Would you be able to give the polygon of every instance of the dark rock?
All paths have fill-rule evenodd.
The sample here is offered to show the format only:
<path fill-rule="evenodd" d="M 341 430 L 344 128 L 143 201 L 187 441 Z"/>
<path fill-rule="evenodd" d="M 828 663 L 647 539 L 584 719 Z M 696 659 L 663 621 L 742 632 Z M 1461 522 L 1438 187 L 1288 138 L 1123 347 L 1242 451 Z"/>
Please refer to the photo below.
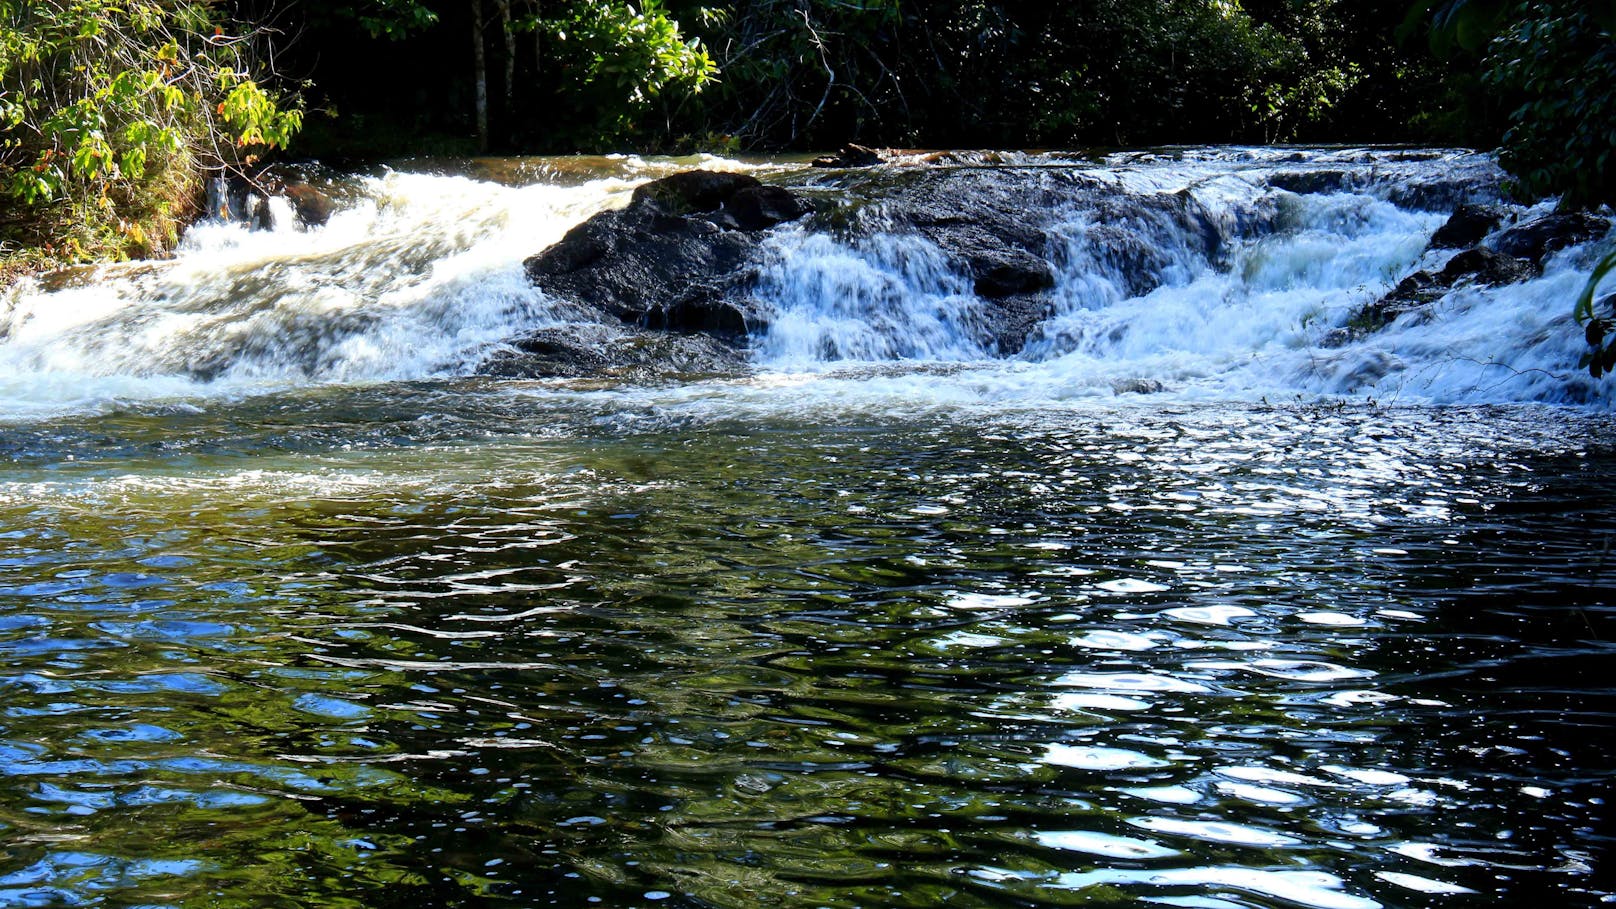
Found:
<path fill-rule="evenodd" d="M 805 200 L 781 186 L 759 184 L 739 189 L 724 202 L 723 211 L 728 217 L 726 224 L 741 230 L 754 231 L 766 229 L 780 223 L 796 220 L 812 212 L 812 206 Z"/>
<path fill-rule="evenodd" d="M 1161 380 L 1145 378 L 1135 378 L 1126 380 L 1120 380 L 1112 383 L 1113 392 L 1118 395 L 1129 394 L 1156 394 L 1162 392 L 1165 387 Z"/>
<path fill-rule="evenodd" d="M 1470 204 L 1459 205 L 1446 223 L 1433 234 L 1428 247 L 1435 249 L 1463 249 L 1474 246 L 1500 226 L 1506 218 L 1505 210 L 1497 206 Z"/>
<path fill-rule="evenodd" d="M 653 203 L 669 214 L 678 215 L 694 212 L 712 212 L 717 210 L 739 191 L 762 186 L 761 182 L 751 175 L 714 171 L 693 170 L 679 173 L 641 185 L 633 192 L 631 205 Z"/>
<path fill-rule="evenodd" d="M 1524 223 L 1501 233 L 1492 244 L 1501 253 L 1530 261 L 1540 266 L 1549 255 L 1561 249 L 1598 238 L 1610 229 L 1610 220 L 1581 211 L 1561 214 L 1553 214 Z"/>
<path fill-rule="evenodd" d="M 907 174 L 898 183 L 881 188 L 882 200 L 846 227 L 852 233 L 896 232 L 917 234 L 935 244 L 973 284 L 973 291 L 983 299 L 994 300 L 1044 291 L 1055 283 L 1055 271 L 1043 252 L 1049 245 L 1047 230 L 1059 196 L 1021 172 L 939 169 Z"/>
<path fill-rule="evenodd" d="M 1119 224 L 1101 224 L 1089 229 L 1086 235 L 1091 255 L 1099 262 L 1108 267 L 1123 292 L 1129 297 L 1142 296 L 1159 287 L 1170 260 L 1159 242 L 1154 242 L 1136 229 Z"/>
<path fill-rule="evenodd" d="M 255 229 L 272 229 L 273 217 L 269 210 L 266 196 L 257 184 L 239 175 L 214 176 L 207 182 L 204 206 L 205 218 L 215 220 L 245 224 Z"/>
<path fill-rule="evenodd" d="M 1398 208 L 1430 212 L 1451 211 L 1462 204 L 1478 198 L 1499 198 L 1499 192 L 1495 181 L 1486 174 L 1456 174 L 1450 177 L 1434 178 L 1428 175 L 1395 175 L 1388 173 L 1379 178 L 1377 191 Z"/>
<path fill-rule="evenodd" d="M 1366 333 L 1362 330 L 1345 326 L 1331 329 L 1318 341 L 1318 346 L 1322 348 L 1331 349 L 1342 347 L 1359 339 Z"/>
<path fill-rule="evenodd" d="M 1538 273 L 1531 262 L 1483 247 L 1476 247 L 1456 254 L 1438 274 L 1439 280 L 1451 287 L 1466 278 L 1471 283 L 1493 286 L 1512 284 L 1531 278 Z"/>
<path fill-rule="evenodd" d="M 990 300 L 988 313 L 989 323 L 984 327 L 996 356 L 1007 357 L 1019 354 L 1036 328 L 1052 314 L 1053 306 L 1047 294 L 1035 293 L 1008 296 Z"/>
<path fill-rule="evenodd" d="M 617 238 L 609 232 L 592 229 L 583 229 L 587 224 L 568 232 L 561 241 L 535 256 L 525 260 L 524 267 L 530 279 L 542 284 L 541 278 L 545 277 L 567 275 L 585 269 L 613 252 Z"/>
<path fill-rule="evenodd" d="M 1328 194 L 1342 192 L 1352 187 L 1356 183 L 1352 174 L 1342 170 L 1306 170 L 1302 171 L 1273 173 L 1267 177 L 1267 184 L 1273 188 L 1301 195 Z"/>
<path fill-rule="evenodd" d="M 565 328 L 540 330 L 511 341 L 509 350 L 499 351 L 479 369 L 481 373 L 506 377 L 539 378 L 544 377 L 586 375 L 604 370 L 610 362 L 604 351 L 605 327 L 583 324 Z"/>
<path fill-rule="evenodd" d="M 837 154 L 817 157 L 812 162 L 812 166 L 820 168 L 860 168 L 871 167 L 883 163 L 884 157 L 874 149 L 851 143 L 842 146 Z"/>
<path fill-rule="evenodd" d="M 1340 193 L 1367 193 L 1382 197 L 1400 208 L 1451 212 L 1462 203 L 1495 201 L 1501 197 L 1503 175 L 1494 162 L 1475 155 L 1451 157 L 1448 167 L 1436 170 L 1428 166 L 1429 156 L 1386 154 L 1331 156 L 1331 160 L 1308 166 L 1271 173 L 1264 179 L 1270 187 L 1302 195 L 1322 195 Z"/>
<path fill-rule="evenodd" d="M 297 222 L 305 227 L 323 226 L 329 221 L 334 209 L 334 204 L 331 198 L 322 191 L 307 183 L 288 183 L 281 188 L 280 193 L 292 206 Z"/>
<path fill-rule="evenodd" d="M 1001 249 L 986 249 L 979 251 L 969 264 L 974 279 L 973 288 L 976 295 L 986 299 L 997 299 L 1044 290 L 1053 286 L 1056 277 L 1048 262 L 1021 249 L 1009 247 Z"/>
<path fill-rule="evenodd" d="M 1457 254 L 1439 271 L 1418 271 L 1403 279 L 1390 293 L 1359 311 L 1346 326 L 1346 333 L 1332 332 L 1321 342 L 1324 346 L 1340 346 L 1387 325 L 1406 313 L 1417 311 L 1435 302 L 1462 284 L 1497 286 L 1515 283 L 1535 276 L 1539 271 L 1533 263 L 1484 247 L 1476 247 Z"/>
<path fill-rule="evenodd" d="M 746 370 L 742 353 L 708 336 L 660 333 L 602 323 L 576 323 L 565 327 L 539 330 L 516 339 L 490 355 L 477 369 L 478 374 L 504 378 L 536 379 L 608 376 L 640 378 L 676 374 L 732 374 Z"/>
<path fill-rule="evenodd" d="M 568 232 L 561 241 L 524 262 L 528 277 L 546 293 L 601 310 L 625 323 L 649 329 L 708 333 L 738 342 L 761 324 L 761 316 L 745 292 L 753 277 L 753 263 L 767 227 L 803 216 L 813 207 L 782 187 L 766 186 L 750 175 L 690 170 L 636 188 L 628 208 L 600 213 Z"/>
<path fill-rule="evenodd" d="M 254 230 L 273 230 L 275 225 L 274 215 L 267 198 L 260 196 L 253 196 L 250 224 Z"/>

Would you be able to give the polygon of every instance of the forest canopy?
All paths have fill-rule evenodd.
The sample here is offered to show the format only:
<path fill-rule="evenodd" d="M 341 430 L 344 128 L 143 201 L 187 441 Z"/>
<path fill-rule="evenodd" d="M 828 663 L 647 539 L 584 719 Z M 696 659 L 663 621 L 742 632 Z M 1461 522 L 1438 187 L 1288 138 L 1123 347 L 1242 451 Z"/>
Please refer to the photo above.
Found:
<path fill-rule="evenodd" d="M 0 0 L 0 261 L 39 255 L 57 261 L 162 253 L 197 207 L 203 175 L 230 170 L 245 175 L 277 150 L 335 161 L 426 154 L 810 150 L 853 141 L 907 147 L 1079 147 L 1232 142 L 1437 142 L 1495 148 L 1528 195 L 1563 194 L 1570 204 L 1595 205 L 1613 200 L 1611 152 L 1616 145 L 1616 0 L 771 0 L 377 0 L 324 4 L 253 0 Z"/>
<path fill-rule="evenodd" d="M 1395 34 L 1407 0 L 1080 0 L 1056 4 L 1023 0 L 734 0 L 725 3 L 652 0 L 637 4 L 560 0 L 377 0 L 333 8 L 302 33 L 293 50 L 294 69 L 313 78 L 315 107 L 408 134 L 478 136 L 493 150 L 566 151 L 625 144 L 640 150 L 724 146 L 746 149 L 826 147 L 852 138 L 887 145 L 1016 147 L 1343 139 L 1380 141 L 1460 138 L 1471 125 L 1447 111 L 1463 97 L 1420 43 L 1401 44 Z M 395 73 L 395 90 L 382 99 L 368 89 L 376 72 Z M 473 130 L 475 111 L 486 111 L 488 131 Z M 441 66 L 410 67 L 425 55 Z"/>

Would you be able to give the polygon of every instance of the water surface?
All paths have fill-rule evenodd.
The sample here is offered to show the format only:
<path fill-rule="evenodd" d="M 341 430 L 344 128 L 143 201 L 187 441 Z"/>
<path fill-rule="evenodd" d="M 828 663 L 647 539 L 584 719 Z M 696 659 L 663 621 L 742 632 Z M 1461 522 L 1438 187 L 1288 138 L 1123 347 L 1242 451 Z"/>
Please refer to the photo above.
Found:
<path fill-rule="evenodd" d="M 467 380 L 305 391 L 190 407 L 156 405 L 5 427 L 0 492 L 1 900 L 5 905 L 228 906 L 1016 906 L 1118 901 L 1190 907 L 1594 905 L 1609 898 L 1613 630 L 1607 550 L 1616 516 L 1609 417 L 1533 407 L 1449 408 L 1147 403 L 809 412 L 766 381 L 606 388 Z"/>

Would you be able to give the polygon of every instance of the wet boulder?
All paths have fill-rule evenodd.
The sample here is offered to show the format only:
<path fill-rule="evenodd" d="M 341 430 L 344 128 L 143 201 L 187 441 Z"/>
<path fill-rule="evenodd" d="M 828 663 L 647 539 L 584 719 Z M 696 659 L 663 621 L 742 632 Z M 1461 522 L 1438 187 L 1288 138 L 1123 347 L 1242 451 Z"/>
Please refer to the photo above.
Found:
<path fill-rule="evenodd" d="M 738 342 L 759 325 L 761 317 L 745 292 L 754 278 L 754 265 L 767 228 L 801 217 L 813 209 L 809 202 L 783 188 L 765 185 L 750 175 L 690 170 L 637 187 L 627 208 L 600 213 L 568 232 L 561 241 L 524 262 L 526 273 L 536 286 L 553 296 L 602 311 L 624 323 L 649 329 L 707 333 Z"/>
<path fill-rule="evenodd" d="M 1499 234 L 1491 245 L 1502 254 L 1527 260 L 1540 266 L 1549 255 L 1562 249 L 1591 241 L 1601 236 L 1611 228 L 1611 221 L 1584 211 L 1552 214 L 1523 223 Z"/>
<path fill-rule="evenodd" d="M 729 199 L 742 189 L 756 187 L 762 184 L 756 178 L 745 174 L 716 171 L 693 170 L 678 173 L 640 185 L 633 191 L 631 205 L 654 206 L 665 213 L 674 215 L 717 211 Z"/>
<path fill-rule="evenodd" d="M 714 338 L 698 334 L 671 334 L 618 325 L 585 322 L 534 331 L 511 340 L 487 356 L 476 371 L 479 375 L 521 379 L 578 378 L 604 376 L 647 378 L 656 376 L 702 374 L 732 374 L 746 370 L 742 353 Z"/>
<path fill-rule="evenodd" d="M 1429 244 L 1431 249 L 1464 249 L 1474 246 L 1499 227 L 1506 218 L 1506 211 L 1498 206 L 1466 203 L 1459 206 L 1444 225 L 1433 234 Z"/>
<path fill-rule="evenodd" d="M 1531 262 L 1483 247 L 1476 247 L 1457 254 L 1437 273 L 1439 282 L 1451 287 L 1456 286 L 1461 282 L 1491 286 L 1499 286 L 1520 282 L 1538 274 Z"/>
<path fill-rule="evenodd" d="M 274 220 L 264 188 L 256 181 L 239 174 L 213 176 L 205 186 L 204 219 L 244 224 L 255 230 L 273 230 Z"/>
<path fill-rule="evenodd" d="M 812 160 L 812 166 L 819 168 L 862 168 L 880 165 L 885 159 L 878 151 L 858 144 L 849 143 L 842 146 L 837 154 L 820 156 Z"/>
<path fill-rule="evenodd" d="M 305 228 L 323 226 L 329 221 L 335 207 L 332 199 L 326 193 L 306 182 L 295 182 L 284 185 L 279 192 L 291 205 L 296 221 Z"/>
<path fill-rule="evenodd" d="M 1029 338 L 1053 312 L 1053 305 L 1047 293 L 1023 293 L 988 300 L 987 315 L 988 323 L 986 327 L 991 349 L 998 357 L 1015 356 L 1023 350 Z"/>
<path fill-rule="evenodd" d="M 973 291 L 977 296 L 991 300 L 1046 290 L 1055 284 L 1055 276 L 1052 268 L 1044 259 L 1021 249 L 1009 247 L 997 249 L 986 249 L 979 251 L 969 264 L 973 279 Z"/>
<path fill-rule="evenodd" d="M 796 220 L 810 213 L 813 209 L 806 201 L 783 187 L 761 184 L 741 188 L 726 199 L 722 209 L 722 225 L 745 231 L 757 231 L 766 229 L 780 223 Z"/>
<path fill-rule="evenodd" d="M 1275 172 L 1267 176 L 1266 181 L 1270 187 L 1299 195 L 1333 194 L 1350 190 L 1357 184 L 1353 173 L 1340 169 L 1309 169 L 1305 170 Z"/>
<path fill-rule="evenodd" d="M 1097 225 L 1089 229 L 1085 236 L 1091 254 L 1106 270 L 1128 297 L 1142 296 L 1159 287 L 1171 260 L 1160 244 L 1134 227 L 1119 223 Z"/>
<path fill-rule="evenodd" d="M 1135 394 L 1140 395 L 1158 394 L 1165 390 L 1165 386 L 1162 381 L 1152 378 L 1137 377 L 1129 379 L 1112 381 L 1112 392 L 1117 395 Z"/>
<path fill-rule="evenodd" d="M 1344 329 L 1333 332 L 1325 339 L 1325 346 L 1338 346 L 1388 325 L 1404 314 L 1425 308 L 1461 285 L 1500 286 L 1519 282 L 1536 276 L 1539 272 L 1534 263 L 1484 247 L 1476 247 L 1457 254 L 1440 270 L 1415 272 L 1402 280 L 1390 293 L 1359 311 Z"/>

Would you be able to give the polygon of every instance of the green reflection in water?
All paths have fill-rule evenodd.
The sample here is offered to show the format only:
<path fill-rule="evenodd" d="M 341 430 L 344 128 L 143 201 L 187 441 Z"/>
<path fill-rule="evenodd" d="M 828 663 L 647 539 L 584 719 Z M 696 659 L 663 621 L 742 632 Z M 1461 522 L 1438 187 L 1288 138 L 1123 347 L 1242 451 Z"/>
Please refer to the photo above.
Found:
<path fill-rule="evenodd" d="M 1504 901 L 1587 888 L 1592 797 L 1609 780 L 1609 745 L 1512 709 L 1533 683 L 1489 684 L 1480 666 L 1528 665 L 1550 647 L 1608 669 L 1610 654 L 1572 634 L 1516 643 L 1449 617 L 1458 592 L 1487 584 L 1469 565 L 1514 572 L 1493 592 L 1546 604 L 1590 578 L 1594 558 L 1543 488 L 1555 484 L 1606 521 L 1613 513 L 1605 455 L 1561 461 L 1545 476 L 1533 421 L 1464 422 L 1436 413 L 1216 409 L 968 424 L 943 420 L 821 428 L 776 421 L 621 434 L 580 429 L 576 414 L 531 414 L 508 437 L 421 440 L 367 423 L 322 422 L 293 435 L 249 407 L 215 427 L 203 419 L 165 455 L 156 426 L 123 426 L 124 447 L 108 461 L 50 462 L 50 445 L 81 452 L 86 435 L 46 443 L 7 476 L 0 504 L 7 574 L 0 583 L 3 708 L 0 903 L 234 906 L 572 905 L 797 906 L 1009 906 L 1215 895 L 1236 905 L 1417 904 L 1423 897 L 1376 874 L 1417 874 Z M 1559 705 L 1593 731 L 1610 726 L 1610 691 L 1591 689 Z M 1201 868 L 1194 883 L 1146 885 L 1111 872 Z M 344 433 L 373 441 L 345 452 L 325 444 Z M 1308 888 L 1270 872 L 1325 875 Z M 1524 455 L 1496 456 L 1512 433 Z M 1410 842 L 1446 863 L 1410 859 Z M 1542 546 L 1566 556 L 1546 570 Z M 1582 610 L 1608 631 L 1608 611 Z M 1519 772 L 1500 779 L 1499 753 Z"/>

